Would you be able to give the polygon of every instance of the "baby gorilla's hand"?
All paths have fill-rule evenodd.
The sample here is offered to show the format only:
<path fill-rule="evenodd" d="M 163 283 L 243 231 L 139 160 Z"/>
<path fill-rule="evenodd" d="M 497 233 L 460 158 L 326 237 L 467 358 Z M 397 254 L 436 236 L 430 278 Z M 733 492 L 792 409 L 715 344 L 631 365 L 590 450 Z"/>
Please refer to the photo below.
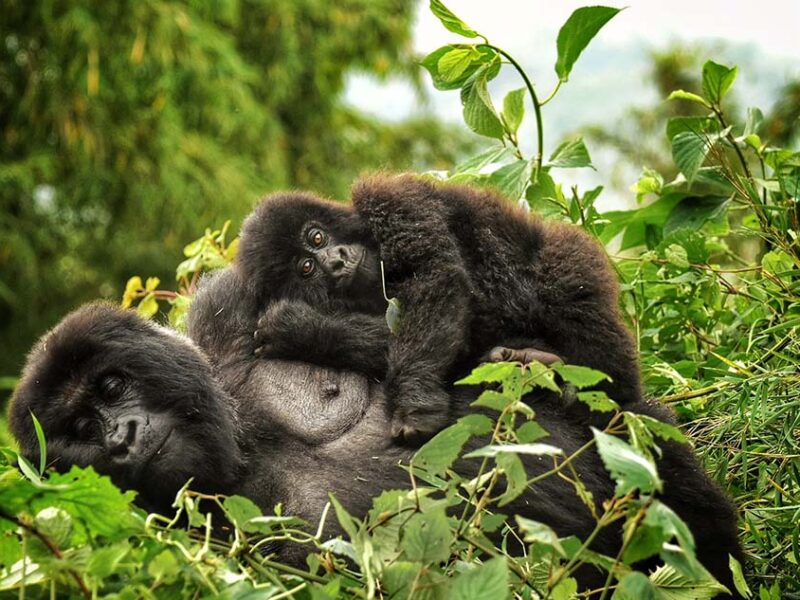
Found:
<path fill-rule="evenodd" d="M 255 355 L 265 358 L 304 358 L 308 353 L 309 340 L 313 339 L 316 323 L 322 316 L 309 305 L 301 301 L 280 300 L 271 304 L 266 310 L 264 314 L 258 321 L 254 337 L 256 342 Z"/>

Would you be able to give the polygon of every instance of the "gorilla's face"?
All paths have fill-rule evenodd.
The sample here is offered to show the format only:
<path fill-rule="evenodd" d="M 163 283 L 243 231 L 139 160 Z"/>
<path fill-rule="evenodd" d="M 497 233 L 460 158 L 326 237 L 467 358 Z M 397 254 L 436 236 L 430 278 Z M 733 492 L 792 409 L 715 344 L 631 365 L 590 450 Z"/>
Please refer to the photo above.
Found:
<path fill-rule="evenodd" d="M 380 314 L 385 310 L 385 301 L 382 293 L 379 251 L 365 225 L 350 206 L 322 200 L 308 193 L 284 193 L 271 196 L 262 201 L 243 225 L 236 265 L 253 293 L 263 300 L 286 299 L 301 300 L 317 308 L 340 308 L 349 311 Z"/>
<path fill-rule="evenodd" d="M 159 510 L 190 477 L 194 477 L 193 489 L 220 491 L 236 477 L 240 461 L 235 435 L 235 420 L 230 402 L 209 375 L 209 367 L 200 353 L 186 340 L 158 326 L 142 321 L 135 314 L 96 304 L 73 313 L 39 342 L 32 352 L 12 404 L 9 422 L 24 455 L 35 456 L 39 451 L 29 412 L 33 412 L 42 424 L 47 441 L 48 459 L 56 469 L 67 470 L 71 465 L 92 466 L 101 473 L 109 475 L 119 487 L 140 491 L 139 503 L 150 510 Z"/>

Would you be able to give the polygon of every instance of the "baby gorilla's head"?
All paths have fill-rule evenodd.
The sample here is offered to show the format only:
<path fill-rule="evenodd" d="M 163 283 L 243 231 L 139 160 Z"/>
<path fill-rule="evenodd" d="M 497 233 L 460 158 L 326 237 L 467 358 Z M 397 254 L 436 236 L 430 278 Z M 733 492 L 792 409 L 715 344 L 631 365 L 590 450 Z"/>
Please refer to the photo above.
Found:
<path fill-rule="evenodd" d="M 252 292 L 264 302 L 280 299 L 302 300 L 317 308 L 332 307 L 352 311 L 373 313 L 382 312 L 385 306 L 381 290 L 379 253 L 365 226 L 350 206 L 322 200 L 308 193 L 281 193 L 266 197 L 244 223 L 235 266 Z"/>

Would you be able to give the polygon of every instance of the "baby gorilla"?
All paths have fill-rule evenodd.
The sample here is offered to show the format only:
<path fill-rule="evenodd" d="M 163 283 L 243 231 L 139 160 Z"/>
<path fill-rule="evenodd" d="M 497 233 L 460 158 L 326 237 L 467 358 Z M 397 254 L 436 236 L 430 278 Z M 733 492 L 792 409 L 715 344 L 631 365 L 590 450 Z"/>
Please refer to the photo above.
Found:
<path fill-rule="evenodd" d="M 395 437 L 411 438 L 435 432 L 448 421 L 450 397 L 446 385 L 488 352 L 492 360 L 558 360 L 600 369 L 613 379 L 600 387 L 622 405 L 640 400 L 641 392 L 634 341 L 622 322 L 617 304 L 618 286 L 603 249 L 575 226 L 543 222 L 490 191 L 432 181 L 411 175 L 366 177 L 354 186 L 352 208 L 303 195 L 284 195 L 265 199 L 244 225 L 237 266 L 267 308 L 255 334 L 263 354 L 360 369 L 386 381 Z M 384 309 L 377 258 L 384 261 L 387 292 L 399 299 L 402 311 L 399 329 L 389 341 L 382 317 Z"/>

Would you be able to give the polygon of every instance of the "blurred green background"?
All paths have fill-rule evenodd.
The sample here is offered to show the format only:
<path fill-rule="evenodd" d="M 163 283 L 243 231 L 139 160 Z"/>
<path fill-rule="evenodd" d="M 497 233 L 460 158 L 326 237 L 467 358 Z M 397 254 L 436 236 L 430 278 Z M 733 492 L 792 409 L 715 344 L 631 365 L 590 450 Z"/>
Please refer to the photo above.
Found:
<path fill-rule="evenodd" d="M 119 298 L 127 278 L 142 271 L 159 276 L 168 286 L 184 245 L 210 227 L 232 218 L 235 229 L 261 195 L 276 188 L 310 188 L 334 197 L 345 197 L 354 177 L 365 169 L 447 167 L 464 149 L 465 135 L 447 135 L 434 119 L 422 117 L 386 125 L 342 103 L 345 74 L 357 70 L 381 77 L 396 75 L 416 84 L 418 74 L 410 44 L 414 4 L 403 0 L 253 0 L 108 2 L 4 0 L 0 20 L 0 331 L 0 375 L 16 375 L 33 340 L 77 304 L 96 297 Z"/>
<path fill-rule="evenodd" d="M 416 60 L 445 40 L 435 37 L 446 34 L 422 3 L 404 0 L 151 0 L 136 2 L 4 0 L 0 17 L 0 389 L 10 389 L 33 341 L 77 304 L 100 297 L 119 300 L 126 280 L 133 275 L 156 275 L 169 288 L 184 244 L 231 218 L 234 232 L 259 197 L 278 188 L 307 188 L 335 198 L 346 198 L 353 178 L 367 169 L 445 169 L 483 143 L 462 126 L 458 94 L 431 93 Z M 551 148 L 562 136 L 579 130 L 588 137 L 597 172 L 576 173 L 576 184 L 607 186 L 601 202 L 617 206 L 634 201 L 629 188 L 643 164 L 674 174 L 664 126 L 668 117 L 694 108 L 662 101 L 673 88 L 697 89 L 699 65 L 710 53 L 761 77 L 742 89 L 761 89 L 772 139 L 796 144 L 800 91 L 797 63 L 763 58 L 765 49 L 737 40 L 680 44 L 661 35 L 652 48 L 635 37 L 623 42 L 603 36 L 632 30 L 656 8 L 637 0 L 590 49 L 556 107 L 545 114 Z M 510 18 L 503 6 L 521 7 L 519 0 L 499 3 L 496 10 L 471 0 L 453 6 L 476 13 L 472 19 L 508 45 L 546 90 L 550 85 L 554 33 L 546 33 L 564 19 L 574 3 L 528 7 L 540 17 L 526 21 Z M 515 79 L 494 82 L 500 88 L 519 86 Z M 535 136 L 523 131 L 523 145 Z M 734 22 L 741 8 L 730 9 Z M 660 32 L 673 26 L 664 20 Z"/>

